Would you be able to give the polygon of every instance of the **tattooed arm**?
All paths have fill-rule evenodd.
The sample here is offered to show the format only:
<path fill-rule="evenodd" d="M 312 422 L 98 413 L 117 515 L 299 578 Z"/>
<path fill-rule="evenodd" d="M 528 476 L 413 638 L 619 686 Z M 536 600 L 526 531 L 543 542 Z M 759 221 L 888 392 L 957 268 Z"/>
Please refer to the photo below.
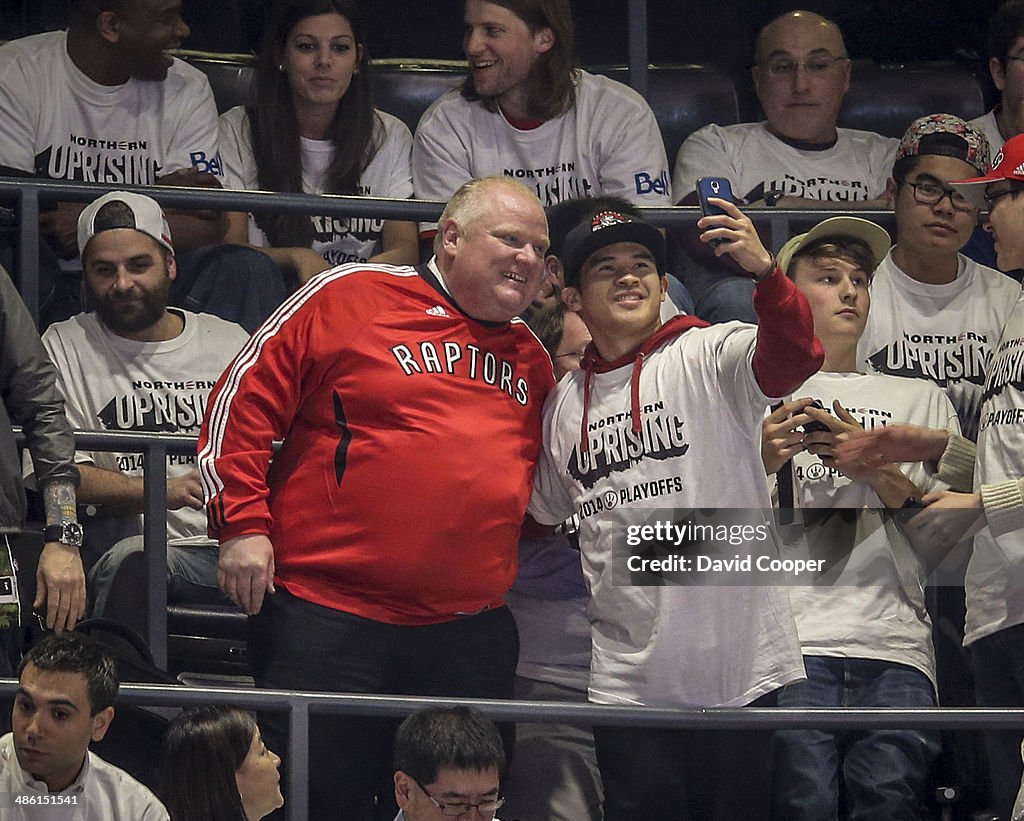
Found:
<path fill-rule="evenodd" d="M 85 577 L 79 549 L 56 541 L 44 543 L 36 574 L 36 597 L 32 607 L 38 608 L 46 604 L 46 626 L 59 633 L 66 629 L 73 629 L 77 621 L 84 617 L 86 602 Z M 55 479 L 46 484 L 42 490 L 47 525 L 53 525 L 66 521 L 77 522 L 75 487 L 70 480 Z"/>

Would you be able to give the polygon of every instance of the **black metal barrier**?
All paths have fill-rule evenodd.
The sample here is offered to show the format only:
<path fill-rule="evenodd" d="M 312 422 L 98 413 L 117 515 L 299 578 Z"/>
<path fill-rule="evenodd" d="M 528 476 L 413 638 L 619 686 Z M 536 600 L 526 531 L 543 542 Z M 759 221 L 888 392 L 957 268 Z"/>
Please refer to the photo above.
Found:
<path fill-rule="evenodd" d="M 310 715 L 335 714 L 369 717 L 402 717 L 428 706 L 465 704 L 475 706 L 495 721 L 563 722 L 585 724 L 716 731 L 741 730 L 818 729 L 836 730 L 879 729 L 979 730 L 1006 729 L 1020 730 L 1024 723 L 1024 710 L 983 708 L 929 709 L 847 708 L 834 709 L 728 708 L 678 709 L 521 701 L 331 694 L 294 691 L 125 684 L 120 689 L 117 703 L 161 707 L 183 707 L 210 703 L 229 704 L 248 709 L 287 712 L 289 717 L 286 781 L 288 786 L 285 810 L 288 821 L 305 821 L 308 814 L 308 748 Z M 0 695 L 11 696 L 16 692 L 17 681 L 0 678 Z"/>
<path fill-rule="evenodd" d="M 168 455 L 196 455 L 198 438 L 190 435 L 176 434 L 143 434 L 119 432 L 74 431 L 76 449 L 105 451 L 138 452 L 144 455 L 143 485 L 144 489 L 143 534 L 147 573 L 147 603 L 149 623 L 147 639 L 156 664 L 162 668 L 167 666 L 167 515 L 166 459 Z M 24 446 L 24 437 L 19 428 L 14 428 L 20 446 Z"/>
<path fill-rule="evenodd" d="M 309 213 L 343 217 L 364 216 L 427 222 L 438 219 L 444 207 L 444 202 L 333 195 L 315 195 L 164 186 L 123 186 L 123 190 L 149 195 L 166 207 L 239 211 L 268 210 L 284 213 Z M 89 202 L 112 188 L 108 185 L 0 177 L 0 203 L 14 201 L 18 216 L 18 287 L 33 317 L 38 320 L 38 218 L 41 204 L 59 201 Z M 842 210 L 799 210 L 777 209 L 757 209 L 755 218 L 759 224 L 768 223 L 774 237 L 788 237 L 791 223 L 803 224 L 850 212 Z M 644 217 L 662 227 L 677 226 L 700 218 L 700 210 L 697 206 L 641 207 Z M 893 213 L 888 210 L 865 210 L 856 211 L 858 216 L 878 221 L 885 225 L 893 223 Z"/>

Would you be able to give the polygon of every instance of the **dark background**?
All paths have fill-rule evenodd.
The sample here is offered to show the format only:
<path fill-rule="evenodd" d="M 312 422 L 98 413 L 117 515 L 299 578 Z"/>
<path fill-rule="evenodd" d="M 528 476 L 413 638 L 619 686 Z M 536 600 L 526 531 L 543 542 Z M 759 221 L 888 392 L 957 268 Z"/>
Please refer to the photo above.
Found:
<path fill-rule="evenodd" d="M 748 64 L 754 35 L 761 25 L 784 11 L 802 7 L 832 17 L 844 31 L 851 56 L 889 63 L 922 60 L 965 60 L 984 58 L 984 39 L 988 16 L 998 6 L 998 0 L 829 0 L 796 3 L 759 0 L 648 0 L 649 50 L 653 63 L 710 63 L 737 70 Z M 461 58 L 461 0 L 362 0 L 362 6 L 370 24 L 370 45 L 374 57 Z M 271 0 L 185 0 L 184 16 L 194 31 L 187 48 L 221 51 L 244 52 L 254 49 Z M 626 62 L 627 3 L 623 0 L 572 0 L 580 58 L 585 65 Z M 8 39 L 63 26 L 68 0 L 0 0 L 0 39 Z"/>

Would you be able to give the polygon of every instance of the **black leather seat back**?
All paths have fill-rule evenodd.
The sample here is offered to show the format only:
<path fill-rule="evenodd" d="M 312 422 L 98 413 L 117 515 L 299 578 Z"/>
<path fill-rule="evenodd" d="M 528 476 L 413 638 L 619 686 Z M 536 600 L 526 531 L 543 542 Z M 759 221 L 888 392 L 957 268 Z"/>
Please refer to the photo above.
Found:
<path fill-rule="evenodd" d="M 875 131 L 887 136 L 900 137 L 915 118 L 931 113 L 951 113 L 968 120 L 980 116 L 985 110 L 983 87 L 970 70 L 950 63 L 926 63 L 892 66 L 856 61 L 853 66 L 850 90 L 845 99 L 839 118 L 839 126 Z"/>

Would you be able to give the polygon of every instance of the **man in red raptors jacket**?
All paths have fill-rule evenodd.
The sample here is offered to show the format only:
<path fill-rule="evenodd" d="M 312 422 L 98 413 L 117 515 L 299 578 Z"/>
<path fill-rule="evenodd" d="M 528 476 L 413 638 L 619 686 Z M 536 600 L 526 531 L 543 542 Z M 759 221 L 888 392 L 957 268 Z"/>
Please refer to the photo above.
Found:
<path fill-rule="evenodd" d="M 511 698 L 519 638 L 502 598 L 514 579 L 518 537 L 539 447 L 542 403 L 554 380 L 547 354 L 518 316 L 540 288 L 548 239 L 545 215 L 533 193 L 512 180 L 489 178 L 469 182 L 454 195 L 441 218 L 435 256 L 426 266 L 344 265 L 313 278 L 266 321 L 223 375 L 212 393 L 200 440 L 200 466 L 212 535 L 220 540 L 220 586 L 249 614 L 259 614 L 253 638 L 254 668 L 259 685 L 294 689 Z M 314 723 L 310 751 L 311 818 L 370 819 L 377 775 L 386 771 L 389 730 L 377 720 L 339 719 Z M 285 440 L 270 462 L 273 440 Z"/>

